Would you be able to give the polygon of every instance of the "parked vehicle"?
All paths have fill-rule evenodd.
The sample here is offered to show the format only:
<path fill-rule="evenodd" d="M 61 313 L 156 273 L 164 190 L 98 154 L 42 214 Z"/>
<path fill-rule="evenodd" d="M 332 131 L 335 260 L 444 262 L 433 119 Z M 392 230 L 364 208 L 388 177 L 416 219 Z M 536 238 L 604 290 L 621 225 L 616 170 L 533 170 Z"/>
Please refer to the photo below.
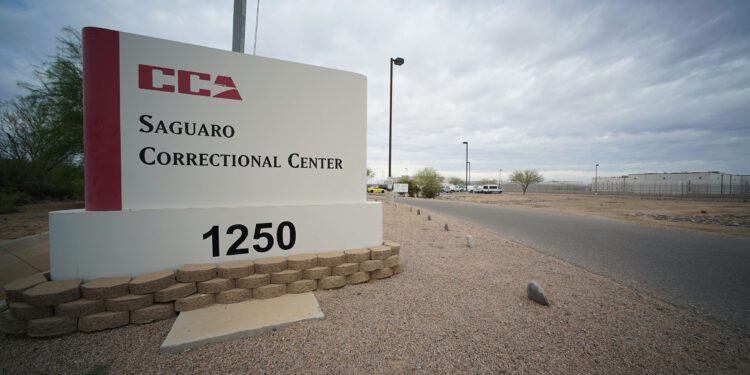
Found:
<path fill-rule="evenodd" d="M 368 187 L 367 190 L 368 193 L 383 193 L 387 190 L 386 189 L 379 187 Z"/>
<path fill-rule="evenodd" d="M 443 192 L 448 193 L 457 192 L 458 190 L 458 188 L 456 186 L 452 185 L 444 185 L 443 188 Z"/>
<path fill-rule="evenodd" d="M 499 186 L 495 185 L 483 185 L 479 187 L 479 188 L 476 192 L 480 193 L 491 194 L 500 194 L 504 191 Z"/>
<path fill-rule="evenodd" d="M 473 185 L 469 185 L 467 189 L 467 192 L 472 193 L 478 192 L 477 191 L 477 187 Z"/>

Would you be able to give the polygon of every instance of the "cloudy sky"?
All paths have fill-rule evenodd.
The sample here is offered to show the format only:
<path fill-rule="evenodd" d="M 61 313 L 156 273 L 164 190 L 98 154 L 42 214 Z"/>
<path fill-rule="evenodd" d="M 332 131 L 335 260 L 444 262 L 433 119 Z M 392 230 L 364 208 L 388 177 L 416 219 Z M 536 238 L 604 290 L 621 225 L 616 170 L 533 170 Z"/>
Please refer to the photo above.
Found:
<path fill-rule="evenodd" d="M 368 76 L 368 164 L 379 177 L 387 173 L 389 57 L 402 56 L 407 62 L 394 71 L 393 142 L 393 175 L 400 175 L 429 166 L 448 176 L 464 177 L 464 141 L 468 141 L 473 178 L 497 178 L 500 168 L 504 179 L 516 169 L 539 169 L 548 180 L 590 181 L 597 162 L 602 176 L 641 172 L 722 170 L 729 173 L 750 174 L 750 1 L 450 1 L 299 1 L 261 0 L 257 55 L 357 72 Z M 15 82 L 32 80 L 32 68 L 54 52 L 55 42 L 63 27 L 96 26 L 223 49 L 231 49 L 232 1 L 38 1 L 0 0 L 0 100 L 8 100 L 21 93 Z M 246 51 L 252 51 L 256 0 L 248 0 Z"/>

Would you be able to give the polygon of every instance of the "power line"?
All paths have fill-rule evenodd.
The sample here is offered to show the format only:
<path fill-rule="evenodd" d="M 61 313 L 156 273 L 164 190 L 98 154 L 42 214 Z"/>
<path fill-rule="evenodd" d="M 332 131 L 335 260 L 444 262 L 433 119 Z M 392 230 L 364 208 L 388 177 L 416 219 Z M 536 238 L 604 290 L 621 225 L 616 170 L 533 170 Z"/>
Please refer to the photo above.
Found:
<path fill-rule="evenodd" d="M 259 9 L 259 8 L 260 0 L 257 0 L 256 11 L 255 33 L 254 40 L 253 51 L 253 55 L 256 55 L 256 53 L 257 37 L 258 31 Z"/>

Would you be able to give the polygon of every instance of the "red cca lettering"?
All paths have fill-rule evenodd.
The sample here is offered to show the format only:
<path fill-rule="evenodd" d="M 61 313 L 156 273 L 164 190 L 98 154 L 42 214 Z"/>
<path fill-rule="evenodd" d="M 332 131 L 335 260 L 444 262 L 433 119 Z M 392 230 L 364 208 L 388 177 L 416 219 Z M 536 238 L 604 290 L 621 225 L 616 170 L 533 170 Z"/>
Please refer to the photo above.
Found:
<path fill-rule="evenodd" d="M 142 89 L 167 92 L 175 92 L 175 85 L 164 84 L 159 87 L 154 86 L 154 75 L 158 72 L 163 76 L 175 77 L 175 69 L 139 64 L 138 70 L 139 82 L 139 88 Z M 211 81 L 211 74 L 182 70 L 177 70 L 177 93 L 204 96 L 211 96 L 211 91 L 207 89 L 198 89 L 196 90 L 191 87 L 191 77 L 204 81 Z M 238 100 L 242 99 L 231 77 L 225 76 L 217 76 L 213 83 L 215 85 L 230 88 L 212 96 L 216 98 Z"/>

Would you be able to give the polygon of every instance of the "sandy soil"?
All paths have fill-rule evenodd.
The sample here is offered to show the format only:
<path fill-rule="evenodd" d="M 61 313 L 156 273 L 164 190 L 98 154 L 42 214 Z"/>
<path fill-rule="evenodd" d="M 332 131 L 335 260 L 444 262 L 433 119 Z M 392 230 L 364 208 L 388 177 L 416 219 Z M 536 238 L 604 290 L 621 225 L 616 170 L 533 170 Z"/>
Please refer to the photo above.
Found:
<path fill-rule="evenodd" d="M 167 321 L 89 334 L 80 333 L 46 340 L 0 337 L 0 373 L 84 373 L 94 370 L 111 373 L 420 373 L 634 373 L 750 373 L 750 338 L 572 265 L 508 241 L 482 229 L 433 214 L 430 222 L 425 211 L 419 216 L 407 206 L 384 205 L 384 237 L 402 243 L 401 257 L 405 272 L 385 280 L 329 291 L 315 291 L 326 319 L 297 323 L 265 336 L 215 344 L 177 354 L 160 354 L 158 349 L 173 321 Z M 548 308 L 529 301 L 525 295 L 526 284 L 530 280 L 539 280 L 552 301 Z M 474 236 L 475 248 L 466 247 L 466 235 Z"/>
<path fill-rule="evenodd" d="M 559 211 L 572 214 L 593 215 L 652 225 L 657 225 L 739 236 L 750 237 L 750 201 L 712 201 L 642 198 L 638 197 L 577 194 L 560 194 L 528 193 L 524 196 L 520 193 L 504 193 L 499 195 L 477 194 L 454 194 L 442 194 L 440 199 L 461 200 L 483 203 Z"/>
<path fill-rule="evenodd" d="M 82 208 L 84 207 L 83 202 L 50 202 L 25 205 L 19 207 L 19 212 L 4 214 L 0 214 L 0 241 L 15 239 L 48 231 L 48 212 L 52 211 Z"/>

